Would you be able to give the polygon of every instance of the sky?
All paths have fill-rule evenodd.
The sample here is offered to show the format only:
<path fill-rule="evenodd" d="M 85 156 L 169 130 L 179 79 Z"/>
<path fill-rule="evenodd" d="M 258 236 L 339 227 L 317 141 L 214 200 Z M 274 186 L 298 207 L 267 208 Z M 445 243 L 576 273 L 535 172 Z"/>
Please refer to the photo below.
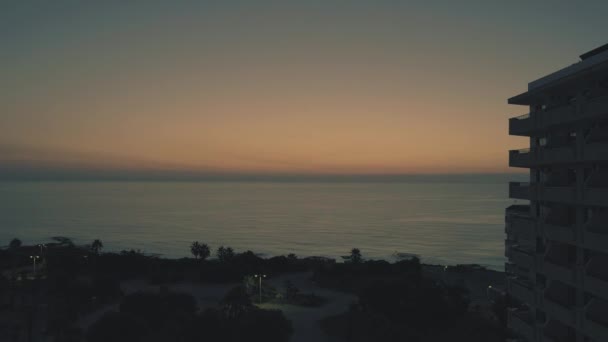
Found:
<path fill-rule="evenodd" d="M 0 178 L 28 174 L 131 173 L 222 174 L 374 174 L 497 173 L 517 171 L 508 168 L 508 150 L 527 146 L 526 138 L 508 137 L 508 118 L 527 113 L 527 107 L 507 105 L 507 98 L 526 91 L 527 83 L 578 61 L 578 55 L 608 42 L 608 1 L 595 1 L 345 1 L 56 1 L 1 1 L 0 14 Z"/>

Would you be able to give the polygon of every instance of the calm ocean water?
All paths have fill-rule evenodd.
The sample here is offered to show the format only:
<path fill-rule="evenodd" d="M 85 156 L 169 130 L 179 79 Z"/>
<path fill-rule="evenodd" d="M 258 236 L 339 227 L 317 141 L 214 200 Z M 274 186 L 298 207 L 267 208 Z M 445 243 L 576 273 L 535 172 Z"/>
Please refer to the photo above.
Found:
<path fill-rule="evenodd" d="M 194 239 L 207 243 L 213 248 L 226 244 L 238 251 L 250 250 L 270 256 L 291 253 L 302 256 L 319 255 L 339 258 L 354 247 L 361 248 L 364 257 L 390 259 L 395 251 L 419 254 L 426 263 L 479 263 L 495 269 L 503 269 L 504 208 L 514 201 L 507 198 L 507 176 L 487 176 L 472 181 L 468 178 L 453 180 L 447 179 L 415 180 L 404 182 L 58 182 L 0 182 L 0 245 L 5 245 L 15 236 L 27 243 L 47 241 L 52 236 L 68 236 L 81 244 L 99 237 L 108 250 L 137 249 L 170 257 L 189 256 L 189 245 Z"/>

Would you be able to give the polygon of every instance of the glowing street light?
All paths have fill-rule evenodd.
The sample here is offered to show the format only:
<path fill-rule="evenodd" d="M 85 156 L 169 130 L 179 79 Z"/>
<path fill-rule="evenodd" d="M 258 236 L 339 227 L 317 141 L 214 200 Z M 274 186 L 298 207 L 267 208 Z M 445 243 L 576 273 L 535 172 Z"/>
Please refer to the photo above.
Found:
<path fill-rule="evenodd" d="M 40 247 L 40 255 L 42 259 L 42 263 L 43 262 L 46 260 L 45 257 L 44 249 L 48 248 L 46 244 L 40 244 L 36 246 Z"/>
<path fill-rule="evenodd" d="M 259 279 L 259 302 L 261 305 L 262 301 L 262 278 L 266 278 L 266 275 L 264 274 L 257 274 L 253 276 Z"/>
<path fill-rule="evenodd" d="M 35 275 L 36 272 L 36 262 L 39 258 L 40 260 L 40 256 L 36 255 L 31 255 L 30 258 L 31 259 L 33 260 L 33 271 Z"/>

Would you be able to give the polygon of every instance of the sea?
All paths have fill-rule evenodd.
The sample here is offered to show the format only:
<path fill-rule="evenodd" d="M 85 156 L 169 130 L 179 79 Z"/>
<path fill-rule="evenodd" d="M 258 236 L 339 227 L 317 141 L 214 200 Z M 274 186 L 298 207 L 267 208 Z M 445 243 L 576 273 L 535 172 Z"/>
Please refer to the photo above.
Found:
<path fill-rule="evenodd" d="M 194 241 L 206 242 L 213 250 L 222 245 L 231 247 L 237 252 L 249 250 L 265 257 L 294 253 L 299 256 L 325 256 L 340 260 L 354 248 L 360 249 L 364 258 L 396 260 L 406 255 L 417 255 L 427 264 L 478 264 L 497 270 L 504 270 L 504 209 L 515 201 L 508 198 L 508 180 L 523 180 L 523 175 L 505 175 L 433 175 L 384 179 L 326 180 L 304 179 L 300 180 L 158 181 L 0 181 L 0 246 L 6 246 L 12 238 L 19 238 L 26 244 L 49 242 L 54 235 L 68 237 L 78 244 L 90 243 L 94 239 L 102 239 L 105 251 L 140 250 L 145 253 L 172 258 L 189 257 L 189 246 Z"/>

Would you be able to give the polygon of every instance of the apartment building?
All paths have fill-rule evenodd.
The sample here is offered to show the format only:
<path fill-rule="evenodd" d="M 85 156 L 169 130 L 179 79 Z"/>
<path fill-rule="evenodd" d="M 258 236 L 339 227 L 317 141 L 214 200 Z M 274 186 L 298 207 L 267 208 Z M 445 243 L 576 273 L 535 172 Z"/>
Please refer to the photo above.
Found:
<path fill-rule="evenodd" d="M 529 147 L 522 149 L 509 151 L 509 166 L 529 169 L 529 182 L 510 182 L 508 195 L 519 203 L 506 208 L 506 248 L 508 283 L 508 294 L 519 304 L 509 310 L 509 325 L 525 341 L 545 341 L 608 342 L 608 44 L 580 56 L 580 61 L 528 84 L 528 91 L 508 99 L 509 104 L 528 106 L 528 114 L 509 119 L 509 135 L 529 137 Z"/>

